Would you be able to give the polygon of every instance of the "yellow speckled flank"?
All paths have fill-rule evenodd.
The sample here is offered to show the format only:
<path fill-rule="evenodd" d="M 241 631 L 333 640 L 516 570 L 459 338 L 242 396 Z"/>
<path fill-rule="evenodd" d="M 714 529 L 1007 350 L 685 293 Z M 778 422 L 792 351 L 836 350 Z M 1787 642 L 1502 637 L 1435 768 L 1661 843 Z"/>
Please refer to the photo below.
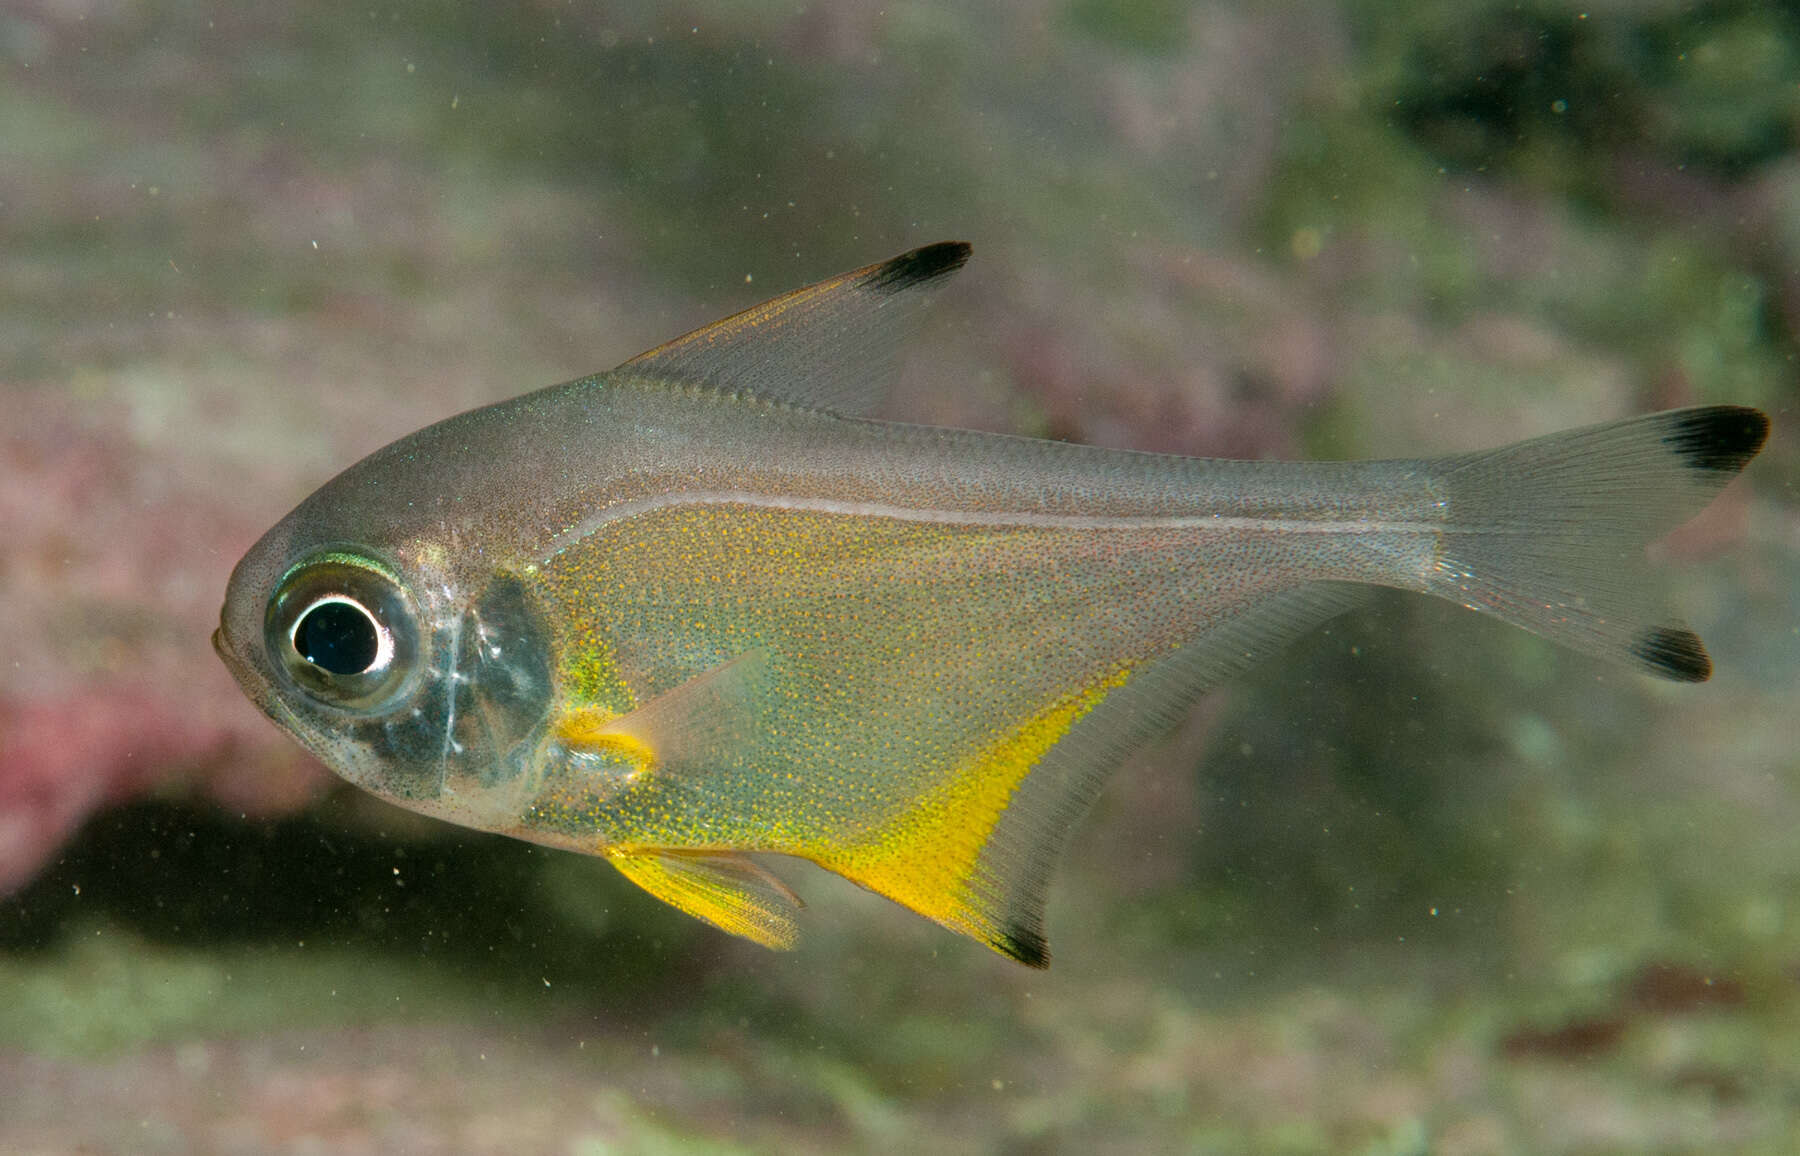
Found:
<path fill-rule="evenodd" d="M 1129 678 L 1129 672 L 1123 669 L 1091 686 L 1055 702 L 992 745 L 962 773 L 918 800 L 918 804 L 869 842 L 820 856 L 821 864 L 940 923 L 994 944 L 1003 930 L 1002 913 L 990 909 L 992 898 L 977 894 L 974 886 L 981 852 L 1021 782 L 1068 730 Z"/>
<path fill-rule="evenodd" d="M 593 636 L 591 629 L 581 632 L 570 645 L 564 665 L 563 684 L 570 701 L 578 705 L 596 705 L 610 709 L 616 715 L 629 711 L 635 704 L 635 700 L 625 685 L 611 649 Z"/>

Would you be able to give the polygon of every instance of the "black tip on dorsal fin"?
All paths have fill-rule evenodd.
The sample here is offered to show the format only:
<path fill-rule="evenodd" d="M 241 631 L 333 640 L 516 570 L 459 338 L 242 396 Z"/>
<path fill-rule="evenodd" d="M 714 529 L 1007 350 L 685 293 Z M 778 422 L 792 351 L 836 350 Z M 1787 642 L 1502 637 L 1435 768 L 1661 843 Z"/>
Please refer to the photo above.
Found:
<path fill-rule="evenodd" d="M 863 280 L 865 287 L 887 293 L 896 293 L 939 279 L 961 268 L 971 255 L 971 246 L 966 242 L 948 241 L 927 245 L 896 256 L 871 268 Z"/>
<path fill-rule="evenodd" d="M 1710 406 L 1681 411 L 1672 416 L 1671 427 L 1662 439 L 1693 469 L 1723 473 L 1737 473 L 1760 451 L 1769 433 L 1769 419 L 1757 409 L 1739 406 Z"/>
<path fill-rule="evenodd" d="M 1631 646 L 1631 653 L 1653 674 L 1676 681 L 1694 683 L 1708 680 L 1712 672 L 1712 664 L 1701 640 L 1693 631 L 1680 626 L 1664 626 L 1647 630 Z"/>
<path fill-rule="evenodd" d="M 971 253 L 968 243 L 952 241 L 928 245 L 775 297 L 656 347 L 625 362 L 620 369 L 637 376 L 851 416 L 869 416 L 878 408 L 896 369 L 899 345 L 931 294 L 923 291 L 963 266 Z"/>
<path fill-rule="evenodd" d="M 994 949 L 1030 967 L 1043 970 L 1049 966 L 1050 959 L 1047 941 L 1041 929 L 1016 923 L 997 933 L 989 943 Z"/>

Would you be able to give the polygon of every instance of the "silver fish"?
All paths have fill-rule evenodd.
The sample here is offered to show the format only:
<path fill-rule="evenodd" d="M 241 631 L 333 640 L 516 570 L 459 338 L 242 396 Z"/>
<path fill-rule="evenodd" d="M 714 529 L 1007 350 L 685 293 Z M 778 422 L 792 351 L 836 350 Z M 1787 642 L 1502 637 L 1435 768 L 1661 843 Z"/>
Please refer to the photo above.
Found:
<path fill-rule="evenodd" d="M 794 942 L 799 899 L 751 854 L 804 857 L 1031 966 L 1047 964 L 1044 898 L 1063 841 L 1112 768 L 1215 685 L 1380 585 L 1436 595 L 1661 678 L 1699 682 L 1712 668 L 1699 638 L 1659 607 L 1644 571 L 1644 546 L 1703 507 L 1763 446 L 1768 419 L 1748 407 L 1710 406 L 1650 414 L 1481 452 L 1427 460 L 1281 463 L 1191 459 L 868 420 L 881 376 L 870 369 L 929 288 L 966 261 L 968 246 L 943 242 L 789 294 L 643 354 L 614 370 L 453 417 L 379 450 L 325 485 L 264 536 L 234 570 L 214 646 L 257 706 L 346 779 L 398 804 L 457 823 L 606 857 L 635 882 L 688 913 L 772 947 Z"/>

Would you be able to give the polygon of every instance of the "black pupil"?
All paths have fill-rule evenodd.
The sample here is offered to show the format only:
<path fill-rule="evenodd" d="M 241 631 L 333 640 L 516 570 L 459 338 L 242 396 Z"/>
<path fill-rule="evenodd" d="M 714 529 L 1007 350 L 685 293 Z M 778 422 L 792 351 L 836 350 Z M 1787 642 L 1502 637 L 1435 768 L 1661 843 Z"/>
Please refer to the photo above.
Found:
<path fill-rule="evenodd" d="M 362 609 L 346 602 L 322 602 L 308 610 L 298 623 L 293 638 L 296 650 L 306 661 L 334 675 L 351 675 L 363 673 L 371 667 L 377 657 L 379 640 L 375 623 Z"/>

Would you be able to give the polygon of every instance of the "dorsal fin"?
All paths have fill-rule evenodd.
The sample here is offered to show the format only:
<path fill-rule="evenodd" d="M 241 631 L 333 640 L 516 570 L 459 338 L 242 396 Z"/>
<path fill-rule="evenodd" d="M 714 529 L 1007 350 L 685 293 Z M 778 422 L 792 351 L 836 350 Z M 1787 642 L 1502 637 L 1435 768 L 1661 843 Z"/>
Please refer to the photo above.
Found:
<path fill-rule="evenodd" d="M 890 385 L 899 344 L 929 295 L 923 291 L 963 266 L 971 251 L 965 242 L 938 242 L 783 295 L 696 330 L 628 360 L 619 370 L 853 416 L 867 415 L 878 407 Z"/>

